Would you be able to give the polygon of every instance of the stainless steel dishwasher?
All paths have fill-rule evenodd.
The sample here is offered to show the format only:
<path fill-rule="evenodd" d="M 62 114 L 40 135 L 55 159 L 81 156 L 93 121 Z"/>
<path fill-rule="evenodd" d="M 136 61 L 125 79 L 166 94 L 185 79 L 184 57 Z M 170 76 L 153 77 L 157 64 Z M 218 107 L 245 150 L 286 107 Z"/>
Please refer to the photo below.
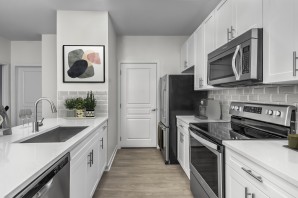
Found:
<path fill-rule="evenodd" d="M 18 198 L 68 198 L 70 197 L 69 193 L 70 177 L 70 157 L 69 153 L 68 153 L 60 159 L 53 165 L 47 170 L 43 173 L 24 189 L 14 197 Z"/>

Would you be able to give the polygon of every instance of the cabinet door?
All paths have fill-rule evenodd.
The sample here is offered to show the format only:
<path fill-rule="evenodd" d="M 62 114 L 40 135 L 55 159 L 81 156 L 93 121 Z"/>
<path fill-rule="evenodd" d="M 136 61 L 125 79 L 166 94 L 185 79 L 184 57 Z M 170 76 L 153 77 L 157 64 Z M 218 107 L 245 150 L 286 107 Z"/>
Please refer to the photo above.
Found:
<path fill-rule="evenodd" d="M 228 165 L 226 165 L 226 177 L 225 175 L 226 181 L 226 198 L 238 198 L 244 197 L 265 198 L 269 198 L 269 196 L 268 196 L 254 186 L 243 177 L 240 175 L 235 171 Z"/>
<path fill-rule="evenodd" d="M 181 55 L 180 59 L 181 63 L 180 62 L 181 72 L 185 69 L 186 69 L 187 65 L 187 41 L 182 45 L 181 50 L 180 57 Z"/>
<path fill-rule="evenodd" d="M 203 85 L 202 84 L 204 69 L 204 25 L 201 25 L 195 32 L 196 36 L 195 35 L 196 54 L 195 52 L 196 59 L 195 57 L 194 75 L 194 88 L 195 90 L 199 90 Z"/>
<path fill-rule="evenodd" d="M 216 36 L 216 47 L 219 47 L 223 45 L 229 41 L 229 37 L 230 39 L 232 38 L 231 36 L 234 32 L 232 34 L 228 34 L 228 28 L 230 32 L 231 30 L 231 26 L 233 26 L 233 15 L 234 9 L 233 4 L 233 0 L 227 0 L 223 1 L 217 6 L 215 10 Z"/>
<path fill-rule="evenodd" d="M 99 139 L 97 139 L 92 145 L 87 156 L 87 179 L 87 193 L 88 197 L 92 198 L 93 195 L 96 189 L 99 179 L 98 175 L 99 159 L 99 146 L 100 144 Z M 98 136 L 96 137 L 98 138 Z"/>
<path fill-rule="evenodd" d="M 207 68 L 208 54 L 214 50 L 215 50 L 215 21 L 214 12 L 212 12 L 206 19 L 204 22 L 204 55 L 203 60 L 204 66 L 202 70 L 203 81 L 202 82 L 202 88 L 212 88 L 212 86 L 208 86 L 207 81 L 208 83 L 207 74 L 208 73 Z"/>
<path fill-rule="evenodd" d="M 298 78 L 293 76 L 293 53 L 295 50 L 295 41 L 297 41 L 297 33 L 295 33 L 295 27 L 298 21 L 295 17 L 295 11 L 298 11 L 295 7 L 296 0 L 264 0 L 264 21 L 263 25 L 264 27 L 263 31 L 264 43 L 264 56 L 263 75 L 265 83 L 273 83 L 294 81 L 298 79 Z"/>
<path fill-rule="evenodd" d="M 184 162 L 184 135 L 182 130 L 178 127 L 177 130 L 178 128 L 177 133 L 177 135 L 178 139 L 177 137 L 178 143 L 177 142 L 178 149 L 177 147 L 178 151 L 178 155 L 177 158 L 179 162 L 183 169 L 185 165 Z"/>
<path fill-rule="evenodd" d="M 87 169 L 87 153 L 84 153 L 79 159 L 75 161 L 76 162 L 71 161 L 70 166 L 70 197 L 73 198 L 79 198 L 86 197 L 86 195 L 87 189 L 86 191 L 87 186 L 86 181 L 87 181 L 87 177 L 86 173 Z"/>
<path fill-rule="evenodd" d="M 261 0 L 233 0 L 234 2 L 233 3 L 235 7 L 235 16 L 233 17 L 235 21 L 234 23 L 235 25 L 235 36 L 240 35 L 252 28 L 262 28 L 263 24 L 262 22 L 263 20 L 263 15 L 262 17 L 263 9 L 263 1 Z"/>
<path fill-rule="evenodd" d="M 195 65 L 195 55 L 196 51 L 195 46 L 195 36 L 196 36 L 194 32 L 189 38 L 187 42 L 187 67 L 190 67 Z"/>
<path fill-rule="evenodd" d="M 99 158 L 99 177 L 101 178 L 102 175 L 105 170 L 107 163 L 107 128 L 105 128 L 105 129 L 102 133 L 100 137 Z"/>

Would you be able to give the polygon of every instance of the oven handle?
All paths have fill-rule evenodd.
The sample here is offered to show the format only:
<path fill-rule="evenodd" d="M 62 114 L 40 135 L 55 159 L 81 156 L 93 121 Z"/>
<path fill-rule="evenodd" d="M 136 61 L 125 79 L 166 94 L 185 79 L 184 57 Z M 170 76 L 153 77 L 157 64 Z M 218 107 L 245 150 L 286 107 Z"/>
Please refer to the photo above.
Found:
<path fill-rule="evenodd" d="M 239 80 L 240 78 L 240 74 L 238 74 L 236 67 L 236 63 L 235 65 L 237 55 L 240 50 L 240 46 L 239 44 L 236 48 L 235 52 L 232 59 L 232 66 L 233 72 L 236 78 L 236 80 Z"/>
<path fill-rule="evenodd" d="M 205 146 L 206 146 L 213 149 L 214 150 L 219 151 L 218 145 L 215 144 L 204 139 L 200 137 L 194 133 L 193 133 L 191 129 L 189 129 L 190 133 L 190 135 L 198 141 Z"/>

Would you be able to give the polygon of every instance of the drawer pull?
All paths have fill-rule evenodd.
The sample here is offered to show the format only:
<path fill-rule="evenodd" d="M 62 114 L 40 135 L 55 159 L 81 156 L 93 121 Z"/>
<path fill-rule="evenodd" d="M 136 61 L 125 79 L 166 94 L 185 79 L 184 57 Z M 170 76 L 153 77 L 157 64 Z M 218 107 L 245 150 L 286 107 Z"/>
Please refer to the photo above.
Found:
<path fill-rule="evenodd" d="M 182 128 L 184 128 L 184 126 L 182 125 L 178 125 Z"/>
<path fill-rule="evenodd" d="M 243 170 L 254 178 L 260 182 L 264 182 L 263 181 L 261 176 L 256 176 L 256 175 L 252 173 L 252 171 L 247 169 L 243 167 L 242 166 L 242 170 Z"/>

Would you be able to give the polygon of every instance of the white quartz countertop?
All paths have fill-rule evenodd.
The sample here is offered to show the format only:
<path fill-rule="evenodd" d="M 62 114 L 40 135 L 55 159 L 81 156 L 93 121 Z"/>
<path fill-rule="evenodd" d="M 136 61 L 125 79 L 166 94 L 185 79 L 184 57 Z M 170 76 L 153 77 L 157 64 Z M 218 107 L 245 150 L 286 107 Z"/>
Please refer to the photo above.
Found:
<path fill-rule="evenodd" d="M 185 116 L 181 116 L 177 115 L 176 118 L 181 120 L 187 124 L 189 125 L 191 123 L 209 122 L 230 122 L 226 120 L 212 120 L 208 119 L 210 120 L 206 119 L 207 120 L 200 119 L 196 117 L 193 115 Z"/>
<path fill-rule="evenodd" d="M 100 117 L 92 119 L 87 118 L 83 119 L 64 119 L 60 118 L 46 119 L 44 121 L 44 126 L 40 127 L 40 132 L 33 134 L 32 131 L 32 126 L 19 126 L 12 128 L 12 135 L 2 136 L 1 131 L 0 132 L 0 197 L 10 197 L 24 188 L 38 176 L 47 169 L 55 162 L 67 153 L 71 151 L 73 148 L 90 135 L 93 131 L 107 120 L 107 117 Z M 60 126 L 89 126 L 85 129 L 65 142 L 57 143 L 15 143 L 21 140 L 29 137 L 34 136 L 52 129 Z"/>
<path fill-rule="evenodd" d="M 287 140 L 241 140 L 239 141 L 233 140 L 229 141 L 224 141 L 223 144 L 227 147 L 238 153 L 268 170 L 274 174 L 295 185 L 298 186 L 298 151 L 290 149 L 284 147 L 284 145 L 287 145 Z"/>

